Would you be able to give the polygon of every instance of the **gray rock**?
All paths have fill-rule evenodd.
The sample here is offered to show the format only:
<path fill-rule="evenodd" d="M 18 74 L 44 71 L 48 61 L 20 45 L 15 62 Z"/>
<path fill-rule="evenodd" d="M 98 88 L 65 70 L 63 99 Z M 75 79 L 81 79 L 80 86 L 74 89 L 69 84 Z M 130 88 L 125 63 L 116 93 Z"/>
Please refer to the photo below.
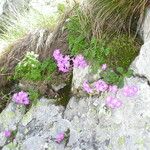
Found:
<path fill-rule="evenodd" d="M 140 33 L 145 43 L 150 41 L 150 10 L 148 7 L 145 13 L 145 16 L 141 29 Z"/>
<path fill-rule="evenodd" d="M 150 81 L 150 71 L 149 67 L 150 63 L 150 49 L 149 51 L 150 47 L 150 41 L 146 43 L 142 46 L 139 56 L 136 58 L 131 67 L 134 71 L 135 73 L 136 74 L 140 76 L 144 76 L 145 77 Z"/>
<path fill-rule="evenodd" d="M 25 107 L 21 105 L 18 105 L 12 102 L 3 110 L 3 111 L 0 115 L 0 140 L 1 138 L 0 142 L 0 146 L 4 146 L 4 144 L 5 144 L 7 140 L 4 136 L 3 132 L 6 130 L 14 131 L 16 130 L 19 123 L 19 122 L 22 118 L 25 113 Z"/>
<path fill-rule="evenodd" d="M 51 105 L 51 100 L 46 99 L 42 98 L 43 99 L 40 99 L 36 105 L 37 106 L 32 106 L 30 110 L 26 113 L 20 122 L 19 126 L 18 127 L 18 131 L 15 140 L 16 144 L 17 142 L 18 144 L 17 148 L 24 150 L 30 149 L 31 150 L 43 150 L 45 146 L 46 148 L 48 145 L 48 149 L 51 145 L 52 149 L 62 149 L 59 147 L 64 147 L 64 144 L 60 145 L 55 142 L 55 138 L 58 133 L 61 132 L 65 132 L 68 128 L 70 125 L 69 121 L 63 119 L 62 117 L 64 109 L 63 107 L 59 107 L 52 104 Z"/>
<path fill-rule="evenodd" d="M 83 90 L 83 85 L 84 81 L 92 82 L 99 79 L 100 77 L 99 72 L 102 70 L 98 70 L 97 73 L 93 73 L 92 68 L 91 70 L 91 66 L 87 66 L 87 67 L 80 69 L 82 68 L 78 68 L 74 67 L 73 70 L 72 86 L 72 93 L 77 94 L 78 92 L 78 95 L 82 95 L 83 97 L 84 93 L 83 91 L 82 88 Z"/>

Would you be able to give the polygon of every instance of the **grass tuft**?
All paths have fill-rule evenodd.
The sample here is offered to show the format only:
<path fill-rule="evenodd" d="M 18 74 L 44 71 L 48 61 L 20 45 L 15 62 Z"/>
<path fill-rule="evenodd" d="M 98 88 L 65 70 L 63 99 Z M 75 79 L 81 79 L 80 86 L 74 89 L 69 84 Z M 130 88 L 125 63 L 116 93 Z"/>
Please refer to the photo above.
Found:
<path fill-rule="evenodd" d="M 148 0 L 88 0 L 89 4 L 88 11 L 87 15 L 91 14 L 90 16 L 93 23 L 92 30 L 93 28 L 93 34 L 96 36 L 100 37 L 105 35 L 113 36 L 120 33 L 124 32 L 128 33 L 128 35 L 134 34 L 135 36 L 137 33 L 137 26 L 138 22 L 140 25 L 142 22 L 145 11 L 146 6 L 148 2 Z"/>
<path fill-rule="evenodd" d="M 53 30 L 57 22 L 58 16 L 58 15 L 53 16 L 51 15 L 46 15 L 39 12 L 37 10 L 31 9 L 30 12 L 25 12 L 21 14 L 15 15 L 17 16 L 6 17 L 5 21 L 2 22 L 1 26 L 1 30 L 0 39 L 2 39 L 8 43 L 11 43 L 21 38 L 33 30 L 38 29 L 48 29 Z"/>

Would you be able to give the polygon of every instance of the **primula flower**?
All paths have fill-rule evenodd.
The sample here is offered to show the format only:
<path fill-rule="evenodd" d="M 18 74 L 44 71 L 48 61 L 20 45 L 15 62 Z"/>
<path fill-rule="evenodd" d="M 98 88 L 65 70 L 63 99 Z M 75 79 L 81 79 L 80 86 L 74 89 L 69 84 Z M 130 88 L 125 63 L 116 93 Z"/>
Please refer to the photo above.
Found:
<path fill-rule="evenodd" d="M 103 64 L 101 69 L 104 70 L 108 69 L 107 68 L 107 64 Z"/>
<path fill-rule="evenodd" d="M 63 56 L 60 51 L 59 49 L 56 49 L 53 54 L 54 59 L 56 60 L 59 71 L 64 72 L 65 73 L 69 71 L 70 67 L 70 57 L 66 55 L 67 56 Z"/>
<path fill-rule="evenodd" d="M 107 90 L 108 89 L 108 85 L 102 80 L 99 80 L 95 82 L 94 85 L 96 91 L 99 92 L 103 92 Z"/>
<path fill-rule="evenodd" d="M 61 54 L 60 49 L 56 49 L 53 53 L 53 58 L 54 56 L 55 60 L 59 60 L 63 55 Z"/>
<path fill-rule="evenodd" d="M 93 92 L 92 88 L 91 88 L 87 82 L 88 81 L 84 81 L 83 86 L 84 91 L 85 91 L 89 94 Z"/>
<path fill-rule="evenodd" d="M 5 130 L 4 132 L 4 136 L 7 138 L 9 138 L 11 135 L 11 131 L 9 130 Z"/>
<path fill-rule="evenodd" d="M 55 141 L 60 144 L 64 139 L 65 138 L 65 134 L 64 133 L 61 133 L 57 134 Z"/>
<path fill-rule="evenodd" d="M 118 91 L 118 87 L 115 85 L 109 85 L 109 92 L 116 93 Z"/>
<path fill-rule="evenodd" d="M 128 97 L 131 97 L 136 95 L 138 91 L 138 88 L 135 86 L 126 86 L 125 88 L 124 86 L 123 93 L 124 95 Z"/>
<path fill-rule="evenodd" d="M 65 73 L 69 71 L 70 67 L 70 60 L 69 56 L 65 56 L 63 57 L 57 61 L 57 65 L 59 69 L 59 71 L 61 71 Z"/>
<path fill-rule="evenodd" d="M 13 101 L 19 104 L 29 105 L 27 104 L 29 104 L 29 100 L 28 95 L 26 92 L 22 91 L 18 93 L 15 93 L 12 98 Z"/>
<path fill-rule="evenodd" d="M 73 66 L 77 68 L 84 68 L 88 65 L 86 61 L 82 55 L 77 55 L 73 60 Z"/>
<path fill-rule="evenodd" d="M 107 97 L 106 101 L 106 105 L 111 108 L 113 109 L 118 108 L 120 108 L 122 106 L 122 102 L 116 98 L 111 97 L 110 95 L 109 97 Z"/>

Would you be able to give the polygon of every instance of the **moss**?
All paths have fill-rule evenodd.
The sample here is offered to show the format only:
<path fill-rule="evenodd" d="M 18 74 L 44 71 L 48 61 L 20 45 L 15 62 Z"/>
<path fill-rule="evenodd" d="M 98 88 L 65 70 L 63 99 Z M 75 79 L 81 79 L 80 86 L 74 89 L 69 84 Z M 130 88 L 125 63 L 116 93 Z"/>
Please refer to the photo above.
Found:
<path fill-rule="evenodd" d="M 128 68 L 133 61 L 135 59 L 139 52 L 140 47 L 140 43 L 139 41 L 137 42 L 131 37 L 129 37 L 125 34 L 123 34 L 119 36 L 114 38 L 109 42 L 111 43 L 108 43 L 108 47 L 110 51 L 109 55 L 108 55 L 106 63 L 112 68 L 121 67 L 125 69 L 129 69 Z"/>

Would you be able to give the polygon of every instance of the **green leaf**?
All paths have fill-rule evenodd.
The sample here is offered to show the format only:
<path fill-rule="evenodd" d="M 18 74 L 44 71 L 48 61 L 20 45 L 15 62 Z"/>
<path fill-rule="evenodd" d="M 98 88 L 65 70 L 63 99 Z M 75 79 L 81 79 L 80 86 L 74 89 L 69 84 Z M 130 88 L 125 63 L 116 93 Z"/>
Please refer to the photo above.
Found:
<path fill-rule="evenodd" d="M 117 67 L 117 69 L 116 69 L 118 73 L 123 74 L 124 74 L 124 69 L 121 67 Z"/>
<path fill-rule="evenodd" d="M 119 78 L 118 86 L 119 88 L 123 88 L 124 84 L 124 78 L 122 77 Z"/>
<path fill-rule="evenodd" d="M 40 95 L 38 91 L 36 90 L 30 89 L 28 90 L 29 94 L 29 97 L 31 101 L 34 101 L 38 99 Z"/>
<path fill-rule="evenodd" d="M 131 78 L 129 77 L 133 76 L 133 70 L 129 69 L 127 73 L 126 74 L 125 73 L 126 77 Z"/>
<path fill-rule="evenodd" d="M 109 48 L 105 48 L 105 53 L 106 57 L 108 54 L 109 56 L 110 50 Z"/>

